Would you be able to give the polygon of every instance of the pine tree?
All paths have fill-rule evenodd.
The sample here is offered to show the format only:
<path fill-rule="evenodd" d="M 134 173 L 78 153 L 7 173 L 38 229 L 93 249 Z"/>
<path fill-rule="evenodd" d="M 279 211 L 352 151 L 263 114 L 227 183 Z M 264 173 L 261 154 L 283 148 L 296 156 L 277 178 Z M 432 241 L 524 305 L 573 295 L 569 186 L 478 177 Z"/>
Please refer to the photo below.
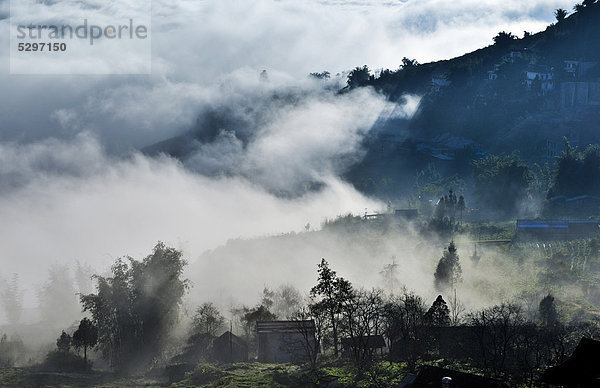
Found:
<path fill-rule="evenodd" d="M 549 294 L 541 300 L 539 305 L 539 309 L 540 319 L 543 324 L 548 325 L 555 325 L 558 321 L 558 314 L 556 310 L 555 303 L 555 298 L 550 294 Z"/>
<path fill-rule="evenodd" d="M 438 295 L 438 296 L 430 308 L 427 312 L 425 316 L 425 320 L 432 326 L 450 326 L 450 313 L 449 308 L 447 304 L 443 299 L 442 295 Z"/>
<path fill-rule="evenodd" d="M 444 252 L 442 257 L 438 263 L 434 276 L 435 280 L 435 286 L 437 290 L 442 290 L 454 288 L 455 285 L 462 280 L 462 270 L 460 265 L 456 247 L 453 241 L 452 241 Z"/>

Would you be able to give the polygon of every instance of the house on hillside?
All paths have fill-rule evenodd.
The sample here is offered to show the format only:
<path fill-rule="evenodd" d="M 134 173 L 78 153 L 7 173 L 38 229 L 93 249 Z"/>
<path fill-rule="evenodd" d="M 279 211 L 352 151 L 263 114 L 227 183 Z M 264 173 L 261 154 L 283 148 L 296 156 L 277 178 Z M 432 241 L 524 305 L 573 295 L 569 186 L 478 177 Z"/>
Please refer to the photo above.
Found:
<path fill-rule="evenodd" d="M 569 74 L 575 79 L 579 79 L 584 76 L 599 63 L 595 62 L 585 61 L 573 60 L 564 60 L 564 70 Z"/>
<path fill-rule="evenodd" d="M 517 226 L 516 235 L 517 239 L 530 240 L 567 240 L 594 237 L 600 230 L 600 220 L 517 220 Z"/>
<path fill-rule="evenodd" d="M 565 208 L 568 213 L 587 214 L 596 214 L 600 209 L 600 197 L 591 195 L 582 195 L 578 196 L 565 199 Z"/>
<path fill-rule="evenodd" d="M 229 331 L 228 331 L 214 340 L 212 346 L 212 356 L 215 361 L 226 363 L 244 362 L 248 361 L 248 344 L 242 339 Z"/>
<path fill-rule="evenodd" d="M 316 355 L 319 351 L 319 345 L 316 340 L 315 335 L 316 326 L 313 320 L 303 320 L 301 321 L 259 321 L 256 325 L 258 361 L 266 363 L 301 363 L 306 362 Z"/>
<path fill-rule="evenodd" d="M 529 65 L 525 73 L 525 83 L 527 90 L 531 90 L 535 83 L 539 83 L 540 93 L 545 94 L 554 89 L 554 74 L 553 69 L 548 66 L 542 65 Z"/>
<path fill-rule="evenodd" d="M 600 105 L 600 82 L 577 82 L 574 81 L 570 82 L 561 82 L 561 107 L 563 108 L 593 105 Z"/>
<path fill-rule="evenodd" d="M 555 386 L 560 386 L 569 388 L 590 387 L 600 387 L 600 341 L 587 338 L 582 338 L 572 355 L 563 363 L 547 370 L 542 375 L 542 382 Z"/>

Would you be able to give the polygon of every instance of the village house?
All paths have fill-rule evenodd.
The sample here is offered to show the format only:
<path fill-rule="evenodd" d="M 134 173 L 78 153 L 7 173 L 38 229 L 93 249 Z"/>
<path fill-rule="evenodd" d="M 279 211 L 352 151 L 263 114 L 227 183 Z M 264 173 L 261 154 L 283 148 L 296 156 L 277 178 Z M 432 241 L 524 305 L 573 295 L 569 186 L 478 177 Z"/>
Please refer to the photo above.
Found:
<path fill-rule="evenodd" d="M 527 89 L 531 90 L 535 82 L 540 82 L 540 90 L 542 94 L 546 94 L 549 91 L 554 89 L 554 78 L 553 69 L 547 66 L 543 65 L 529 65 L 525 73 L 525 84 Z"/>
<path fill-rule="evenodd" d="M 517 220 L 517 231 L 516 235 L 517 239 L 528 240 L 537 240 L 541 241 L 548 240 L 566 240 L 592 237 L 600 231 L 600 220 Z"/>
<path fill-rule="evenodd" d="M 588 73 L 588 71 L 595 67 L 599 63 L 595 62 L 574 60 L 564 60 L 564 68 L 565 72 L 569 73 L 575 79 L 579 79 L 584 76 Z"/>
<path fill-rule="evenodd" d="M 248 346 L 244 340 L 229 331 L 227 331 L 219 337 L 214 340 L 212 344 L 212 356 L 214 360 L 224 363 L 244 362 L 248 361 Z"/>
<path fill-rule="evenodd" d="M 301 363 L 306 362 L 316 355 L 320 351 L 315 336 L 315 323 L 311 320 L 303 320 L 301 321 L 261 321 L 257 322 L 256 326 L 258 354 L 258 361 L 266 363 Z"/>
<path fill-rule="evenodd" d="M 593 82 L 574 81 L 570 82 L 561 82 L 561 107 L 563 108 L 593 105 L 600 105 L 600 82 Z"/>

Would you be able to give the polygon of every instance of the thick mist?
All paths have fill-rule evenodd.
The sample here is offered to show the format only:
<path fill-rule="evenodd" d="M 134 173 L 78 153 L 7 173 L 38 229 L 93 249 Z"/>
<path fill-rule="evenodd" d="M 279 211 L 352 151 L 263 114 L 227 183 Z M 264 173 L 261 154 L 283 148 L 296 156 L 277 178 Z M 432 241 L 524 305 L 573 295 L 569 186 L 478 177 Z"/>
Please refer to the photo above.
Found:
<path fill-rule="evenodd" d="M 30 287 L 44 280 L 46 268 L 53 264 L 74 264 L 76 259 L 88 263 L 97 270 L 104 271 L 119 256 L 143 257 L 158 239 L 183 250 L 187 257 L 194 261 L 204 250 L 215 248 L 230 238 L 259 236 L 302 230 L 306 224 L 319 225 L 324 218 L 351 211 L 358 212 L 365 208 L 376 209 L 380 204 L 363 196 L 339 178 L 341 157 L 360 158 L 360 142 L 387 103 L 367 89 L 339 97 L 308 94 L 297 104 L 272 111 L 252 130 L 256 133 L 246 146 L 230 150 L 219 139 L 192 152 L 187 169 L 180 161 L 164 156 L 148 157 L 136 151 L 125 157 L 109 156 L 93 134 L 83 132 L 70 141 L 50 139 L 24 145 L 6 144 L 0 146 L 1 164 L 0 175 L 4 183 L 0 199 L 1 229 L 0 255 L 3 259 L 2 276 L 18 273 L 28 289 L 24 300 L 27 306 L 34 304 Z M 291 199 L 275 195 L 272 191 L 294 192 L 307 181 L 318 182 L 319 189 L 300 193 Z M 200 174 L 211 163 L 219 163 L 219 174 Z M 234 134 L 222 133 L 218 138 L 237 139 Z M 206 161 L 207 153 L 212 153 L 214 159 Z"/>
<path fill-rule="evenodd" d="M 450 4 L 438 1 L 313 1 L 305 2 L 264 0 L 249 2 L 247 1 L 153 2 L 153 74 L 149 76 L 15 76 L 0 72 L 0 277 L 7 282 L 18 273 L 25 310 L 20 323 L 36 323 L 53 315 L 37 308 L 44 290 L 60 272 L 72 271 L 63 281 L 69 294 L 84 290 L 77 282 L 77 262 L 103 274 L 118 256 L 144 257 L 158 240 L 182 250 L 191 263 L 186 274 L 195 282 L 189 300 L 215 299 L 219 304 L 252 303 L 264 284 L 292 283 L 304 292 L 312 284 L 316 263 L 325 256 L 339 273 L 359 285 L 376 286 L 380 281 L 379 268 L 397 258 L 400 283 L 430 296 L 431 266 L 440 255 L 443 245 L 420 245 L 413 234 L 385 237 L 383 242 L 363 244 L 349 236 L 321 234 L 313 241 L 303 234 L 295 238 L 281 237 L 267 243 L 256 239 L 257 249 L 230 253 L 227 248 L 217 249 L 229 240 L 304 231 L 307 224 L 317 230 L 324 219 L 351 212 L 356 214 L 385 208 L 378 200 L 364 196 L 339 177 L 346 168 L 363 157 L 362 141 L 382 112 L 399 111 L 408 118 L 417 107 L 418 96 L 408 97 L 406 109 L 394 107 L 368 88 L 341 95 L 335 93 L 345 85 L 345 71 L 367 63 L 372 69 L 397 67 L 404 56 L 424 62 L 446 58 L 486 45 L 499 30 L 538 31 L 552 19 L 552 10 L 571 5 L 562 1 L 509 2 L 464 0 Z M 195 140 L 182 160 L 159 154 L 149 155 L 138 150 L 193 130 L 209 111 L 239 118 L 231 127 L 218 128 L 209 141 Z M 8 0 L 0 1 L 0 67 L 8 69 Z M 323 82 L 307 78 L 308 72 L 330 70 L 333 79 Z M 48 326 L 61 326 L 80 317 L 79 311 L 73 310 Z M 84 7 L 87 1 L 44 2 L 49 7 Z M 269 79 L 261 82 L 259 75 L 266 68 Z M 2 312 L 0 323 L 8 321 Z"/>
<path fill-rule="evenodd" d="M 450 291 L 438 290 L 434 287 L 434 274 L 437 264 L 449 242 L 442 239 L 424 237 L 415 224 L 403 223 L 382 228 L 376 221 L 365 221 L 359 229 L 327 226 L 319 231 L 295 233 L 249 240 L 239 239 L 231 240 L 224 246 L 205 253 L 189 267 L 188 274 L 194 285 L 188 297 L 189 303 L 196 305 L 206 301 L 217 303 L 224 312 L 241 305 L 254 306 L 260 299 L 263 288 L 275 289 L 284 284 L 292 285 L 307 295 L 310 288 L 316 284 L 317 265 L 323 257 L 337 273 L 351 282 L 358 288 L 380 288 L 389 293 L 399 294 L 405 288 L 422 296 L 428 304 L 432 303 L 441 292 L 448 302 L 455 296 Z M 464 313 L 505 301 L 523 302 L 521 291 L 527 288 L 527 283 L 541 271 L 531 263 L 525 264 L 515 261 L 512 254 L 497 246 L 477 247 L 477 253 L 481 258 L 477 264 L 472 261 L 474 246 L 467 236 L 457 236 L 456 240 L 462 273 L 462 281 L 456 285 L 457 299 L 464 307 Z M 391 271 L 389 265 L 395 265 Z"/>

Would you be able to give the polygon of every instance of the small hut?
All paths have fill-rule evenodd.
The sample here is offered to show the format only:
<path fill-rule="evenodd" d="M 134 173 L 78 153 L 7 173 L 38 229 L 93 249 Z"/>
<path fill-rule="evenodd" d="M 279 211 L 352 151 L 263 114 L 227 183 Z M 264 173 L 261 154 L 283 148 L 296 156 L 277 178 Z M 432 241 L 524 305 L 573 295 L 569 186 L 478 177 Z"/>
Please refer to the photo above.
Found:
<path fill-rule="evenodd" d="M 244 340 L 228 331 L 214 340 L 212 346 L 212 356 L 215 361 L 226 363 L 244 362 L 248 361 L 248 346 Z"/>

